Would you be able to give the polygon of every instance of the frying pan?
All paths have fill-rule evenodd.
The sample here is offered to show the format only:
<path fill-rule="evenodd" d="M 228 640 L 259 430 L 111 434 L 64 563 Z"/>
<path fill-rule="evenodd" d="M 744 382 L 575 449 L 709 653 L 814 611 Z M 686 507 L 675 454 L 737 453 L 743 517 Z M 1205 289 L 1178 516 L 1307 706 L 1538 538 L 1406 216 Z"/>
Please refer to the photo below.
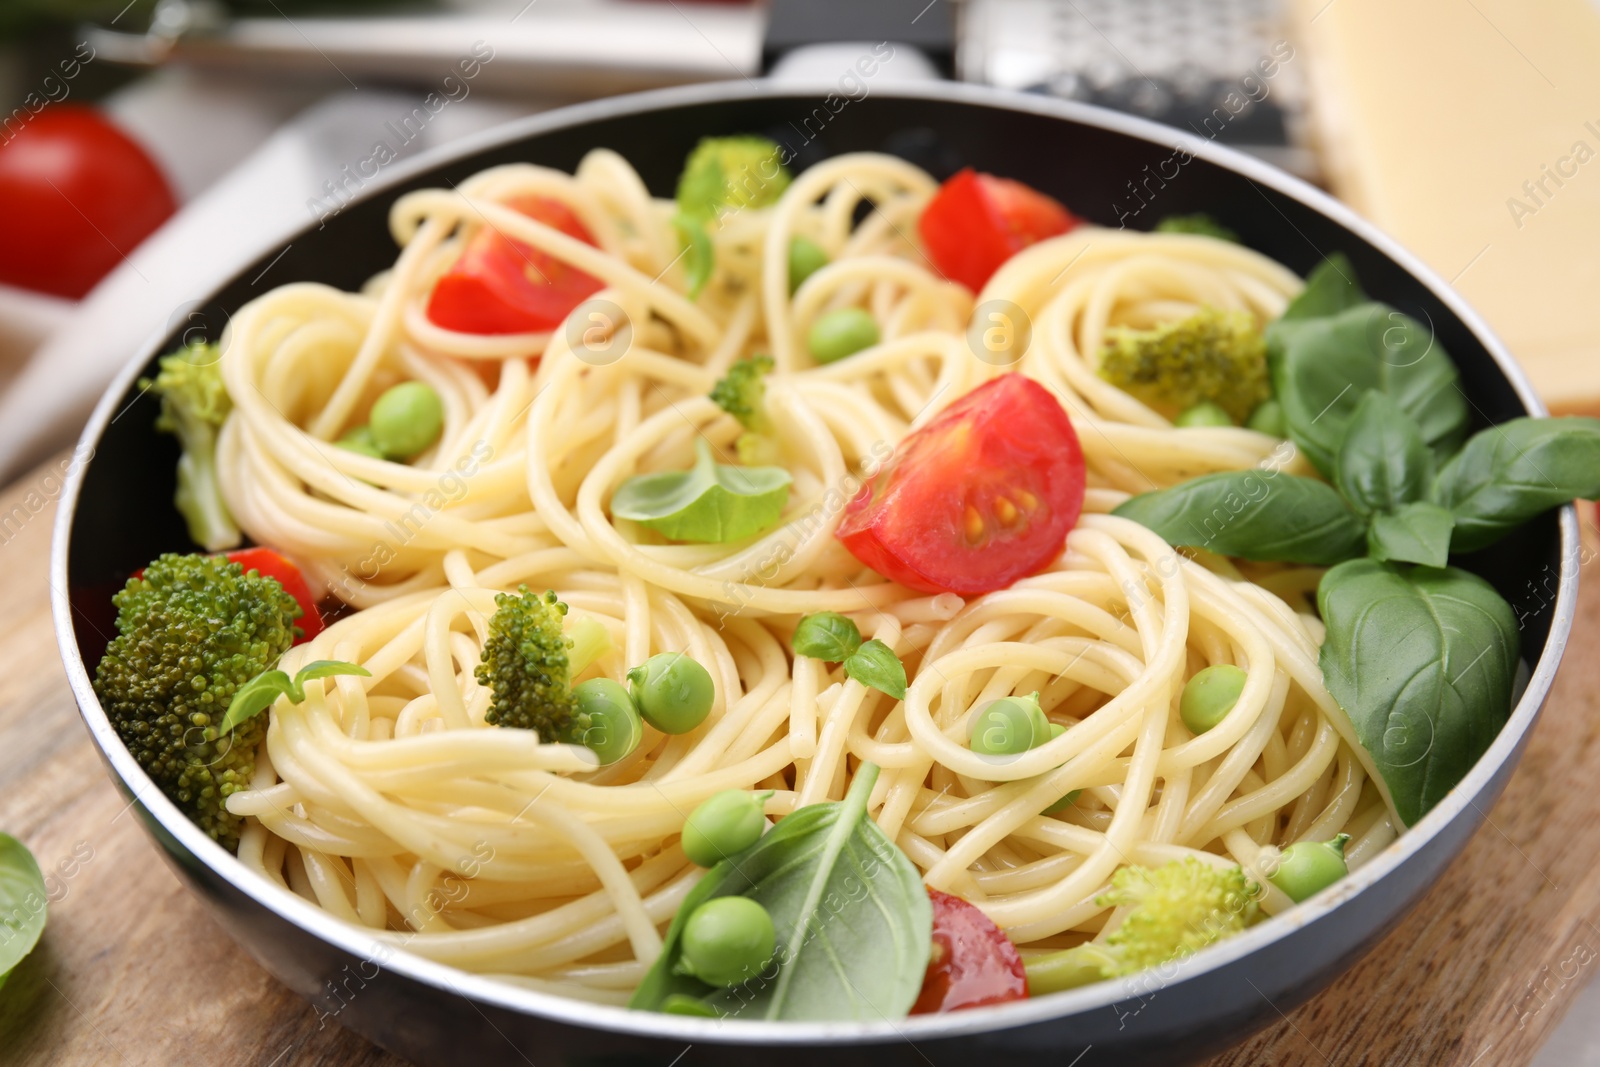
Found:
<path fill-rule="evenodd" d="M 231 313 L 272 285 L 311 280 L 353 290 L 397 256 L 386 222 L 390 205 L 407 190 L 457 183 L 484 167 L 524 160 L 571 171 L 588 149 L 605 145 L 627 156 L 656 195 L 670 195 L 684 157 L 701 137 L 760 131 L 791 148 L 797 169 L 840 152 L 871 150 L 901 154 L 942 178 L 964 164 L 1021 180 L 1053 195 L 1095 224 L 1146 229 L 1164 215 L 1205 211 L 1239 234 L 1243 242 L 1303 274 L 1330 252 L 1346 252 L 1368 291 L 1428 324 L 1455 361 L 1477 426 L 1544 411 L 1524 375 L 1479 318 L 1430 270 L 1342 206 L 1302 182 L 1196 136 L 1087 106 L 949 84 L 862 90 L 846 97 L 833 84 L 810 91 L 754 83 L 674 89 L 580 105 L 519 122 L 382 172 L 336 215 L 262 249 L 258 261 L 218 287 L 177 333 L 153 339 L 107 392 L 85 431 L 58 515 L 51 567 L 55 624 L 72 689 L 108 770 L 173 868 L 229 934 L 320 1014 L 419 1064 L 740 1065 L 909 1065 L 958 1063 L 1167 1065 L 1193 1063 L 1237 1041 L 1312 996 L 1395 926 L 1477 829 L 1515 766 L 1551 683 L 1572 623 L 1577 579 L 1578 525 L 1570 507 L 1541 518 L 1466 566 L 1492 581 L 1520 615 L 1529 680 L 1505 728 L 1468 776 L 1431 812 L 1337 889 L 1162 970 L 1022 1002 L 949 1014 L 865 1023 L 756 1023 L 638 1013 L 545 995 L 465 973 L 390 947 L 252 873 L 192 825 L 157 789 L 121 744 L 94 695 L 90 679 L 113 628 L 110 595 L 129 574 L 163 551 L 193 551 L 171 500 L 177 446 L 152 428 L 158 403 L 135 386 L 157 357 L 201 331 L 216 339 Z"/>

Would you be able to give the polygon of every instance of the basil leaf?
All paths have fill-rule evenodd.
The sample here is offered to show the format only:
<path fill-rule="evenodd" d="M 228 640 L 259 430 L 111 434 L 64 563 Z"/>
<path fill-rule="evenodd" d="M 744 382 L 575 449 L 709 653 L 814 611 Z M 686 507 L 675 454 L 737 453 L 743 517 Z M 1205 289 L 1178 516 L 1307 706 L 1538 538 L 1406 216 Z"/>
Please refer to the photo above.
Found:
<path fill-rule="evenodd" d="M 1455 513 L 1456 523 L 1454 546 L 1457 551 L 1472 551 L 1486 547 L 1536 515 L 1577 498 L 1600 498 L 1600 419 L 1581 417 L 1519 418 L 1477 433 L 1440 471 L 1433 488 L 1432 500 Z"/>
<path fill-rule="evenodd" d="M 641 982 L 629 1004 L 636 1009 L 685 1011 L 694 1000 L 723 1017 L 777 1020 L 874 1020 L 904 1018 L 920 993 L 931 949 L 932 907 L 917 868 L 867 816 L 867 802 L 880 769 L 863 762 L 844 801 L 809 805 L 787 816 L 749 848 L 711 868 L 685 898 L 667 932 L 662 953 Z M 690 914 L 707 899 L 734 894 L 750 897 L 768 909 L 777 931 L 777 951 L 769 968 L 736 987 L 721 989 L 673 972 L 681 953 L 681 934 Z"/>
<path fill-rule="evenodd" d="M 21 842 L 7 834 L 0 833 L 0 984 L 20 961 L 30 953 L 39 940 L 47 920 L 48 896 L 42 873 L 31 853 Z"/>
<path fill-rule="evenodd" d="M 282 670 L 268 670 L 252 679 L 236 691 L 219 727 L 219 736 L 224 735 L 266 710 L 281 696 L 287 696 L 295 704 L 305 701 L 304 682 L 337 675 L 350 675 L 370 677 L 370 672 L 361 666 L 343 661 L 319 660 L 308 664 L 297 673 L 293 680 Z"/>
<path fill-rule="evenodd" d="M 907 688 L 907 677 L 903 664 L 889 646 L 878 640 L 874 639 L 865 642 L 852 654 L 842 661 L 846 675 L 868 687 L 877 689 L 898 700 L 904 699 Z"/>
<path fill-rule="evenodd" d="M 1317 604 L 1328 630 L 1319 658 L 1326 686 L 1350 719 L 1360 741 L 1372 757 L 1404 824 L 1412 825 L 1459 782 L 1493 741 L 1509 715 L 1513 677 L 1518 659 L 1519 636 L 1511 608 L 1487 581 L 1455 568 L 1405 568 L 1369 560 L 1355 560 L 1331 569 L 1320 581 Z"/>
<path fill-rule="evenodd" d="M 1364 516 L 1377 512 L 1390 512 L 1426 496 L 1433 474 L 1433 456 L 1415 423 L 1388 394 L 1374 391 L 1363 396 L 1351 417 L 1337 455 L 1334 482 L 1353 510 Z"/>
<path fill-rule="evenodd" d="M 303 686 L 307 681 L 335 676 L 352 676 L 371 677 L 370 672 L 364 667 L 344 661 L 319 660 L 309 663 L 300 669 L 295 676 L 295 687 L 301 691 L 300 701 L 304 699 Z"/>
<path fill-rule="evenodd" d="M 1173 545 L 1202 548 L 1224 555 L 1259 561 L 1278 561 L 1326 565 L 1353 558 L 1364 552 L 1364 528 L 1332 487 L 1313 479 L 1259 470 L 1221 472 L 1196 478 L 1173 487 L 1136 496 L 1116 507 L 1112 514 L 1144 524 Z"/>
<path fill-rule="evenodd" d="M 862 647 L 862 640 L 859 628 L 852 620 L 836 612 L 822 612 L 803 617 L 797 625 L 791 642 L 796 654 L 830 662 L 842 662 Z"/>
<path fill-rule="evenodd" d="M 777 523 L 787 502 L 792 478 L 786 470 L 776 467 L 736 467 L 714 463 L 708 441 L 696 438 L 696 466 L 688 472 L 667 472 L 635 476 L 622 483 L 613 495 L 610 508 L 614 517 L 637 522 L 674 540 L 702 543 L 725 543 L 745 539 Z"/>
<path fill-rule="evenodd" d="M 296 697 L 296 685 L 284 671 L 275 669 L 264 672 L 238 688 L 233 697 L 219 727 L 219 736 L 225 735 L 266 710 L 281 696 Z M 304 700 L 304 693 L 299 691 L 299 699 Z"/>
<path fill-rule="evenodd" d="M 1297 320 L 1319 318 L 1335 314 L 1364 302 L 1366 297 L 1358 282 L 1352 265 L 1344 253 L 1333 253 L 1307 275 L 1305 287 L 1288 305 L 1277 322 L 1293 322 Z"/>
<path fill-rule="evenodd" d="M 680 212 L 672 221 L 683 245 L 688 286 L 687 295 L 691 301 L 696 299 L 711 276 L 715 262 L 714 247 L 703 221 Z"/>
<path fill-rule="evenodd" d="M 1376 515 L 1368 531 L 1368 554 L 1376 560 L 1425 564 L 1432 567 L 1444 567 L 1448 560 L 1455 518 L 1447 509 L 1425 501 L 1416 501 L 1402 506 L 1393 512 Z"/>
<path fill-rule="evenodd" d="M 1383 303 L 1364 303 L 1327 317 L 1301 321 L 1278 333 L 1271 361 L 1276 394 L 1282 405 L 1289 436 L 1318 470 L 1331 476 L 1336 455 L 1356 406 L 1368 391 L 1386 392 L 1414 420 L 1428 446 L 1441 456 L 1451 452 L 1465 431 L 1467 411 L 1455 368 L 1446 352 L 1421 324 Z"/>

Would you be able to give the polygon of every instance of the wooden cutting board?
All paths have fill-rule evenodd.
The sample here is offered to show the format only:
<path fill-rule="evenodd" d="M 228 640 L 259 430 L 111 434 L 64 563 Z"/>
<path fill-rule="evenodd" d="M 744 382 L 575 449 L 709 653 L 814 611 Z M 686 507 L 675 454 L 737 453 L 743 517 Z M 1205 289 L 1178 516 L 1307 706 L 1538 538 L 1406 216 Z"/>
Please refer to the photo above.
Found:
<path fill-rule="evenodd" d="M 0 1062 L 21 1067 L 93 1065 L 396 1067 L 403 1062 L 331 1023 L 323 1027 L 310 1006 L 280 986 L 228 939 L 176 880 L 112 787 L 73 705 L 53 639 L 46 574 L 57 481 L 40 470 L 0 496 L 0 600 L 10 608 L 0 619 L 0 827 L 26 842 L 49 875 L 53 901 L 43 941 L 0 991 Z M 1489 813 L 1489 822 L 1400 929 L 1338 983 L 1210 1066 L 1350 1064 L 1514 1065 L 1527 1063 L 1600 958 L 1600 790 L 1600 663 L 1589 651 L 1600 635 L 1600 584 L 1588 575 L 1571 650 L 1548 706 L 1504 798 Z"/>

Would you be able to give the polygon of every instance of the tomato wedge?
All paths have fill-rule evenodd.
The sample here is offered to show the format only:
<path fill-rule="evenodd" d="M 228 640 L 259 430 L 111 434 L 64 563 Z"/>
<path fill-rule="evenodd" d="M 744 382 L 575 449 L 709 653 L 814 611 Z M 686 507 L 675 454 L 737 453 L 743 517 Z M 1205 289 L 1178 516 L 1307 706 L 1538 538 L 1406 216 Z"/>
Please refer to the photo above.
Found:
<path fill-rule="evenodd" d="M 295 564 L 271 549 L 256 547 L 227 553 L 226 559 L 241 564 L 246 572 L 255 570 L 264 576 L 276 579 L 301 607 L 304 615 L 295 623 L 304 633 L 294 641 L 296 645 L 309 641 L 324 629 L 324 624 L 306 579 Z"/>
<path fill-rule="evenodd" d="M 930 888 L 928 892 L 933 906 L 932 952 L 922 989 L 910 1013 L 919 1014 L 953 1011 L 1028 998 L 1028 988 L 1023 962 L 1015 946 L 981 910 L 961 898 Z"/>
<path fill-rule="evenodd" d="M 1055 200 L 1021 183 L 965 168 L 946 181 L 925 208 L 919 222 L 919 231 L 930 258 L 945 276 L 978 292 L 1008 258 L 1038 241 L 1067 232 L 1080 221 Z"/>
<path fill-rule="evenodd" d="M 427 316 L 435 325 L 460 332 L 484 335 L 543 332 L 557 327 L 582 301 L 603 287 L 600 280 L 524 243 L 512 240 L 486 224 L 476 233 L 451 269 L 438 280 L 428 302 Z M 593 246 L 596 242 L 577 216 L 561 201 L 547 197 L 529 196 L 507 200 L 509 207 Z"/>
<path fill-rule="evenodd" d="M 1085 488 L 1085 465 L 1079 440 L 1062 406 L 1045 387 L 1019 374 L 1009 374 L 981 385 L 901 442 L 892 458 L 848 504 L 835 535 L 858 560 L 879 573 L 918 591 L 973 595 L 1000 589 L 1047 566 L 1062 550 L 1065 538 L 1080 516 Z"/>

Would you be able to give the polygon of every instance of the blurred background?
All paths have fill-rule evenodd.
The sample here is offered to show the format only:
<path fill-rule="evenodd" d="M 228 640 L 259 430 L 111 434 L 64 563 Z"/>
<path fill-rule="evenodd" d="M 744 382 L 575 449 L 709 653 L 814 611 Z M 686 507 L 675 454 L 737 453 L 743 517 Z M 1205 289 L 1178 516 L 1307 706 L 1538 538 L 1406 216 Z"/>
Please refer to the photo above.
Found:
<path fill-rule="evenodd" d="M 1414 251 L 1483 313 L 1557 412 L 1600 414 L 1600 363 L 1594 352 L 1600 251 L 1600 0 L 432 0 L 0 0 L 0 486 L 68 448 L 110 377 L 148 342 L 190 322 L 207 292 L 357 195 L 386 165 L 501 123 L 575 101 L 669 85 L 764 78 L 809 85 L 833 80 L 864 43 L 894 42 L 895 54 L 872 84 L 951 79 L 1109 106 L 1239 148 L 1327 189 Z M 1540 1066 L 1600 1064 L 1600 989 L 1590 983 L 1539 1058 Z"/>
<path fill-rule="evenodd" d="M 1524 363 L 1552 406 L 1565 411 L 1600 407 L 1600 384 L 1587 349 L 1590 299 L 1600 275 L 1600 164 L 1600 9 L 1594 0 L 855 0 L 343 0 L 5 0 L 0 9 L 0 483 L 9 482 L 71 441 L 107 379 L 149 338 L 182 322 L 209 289 L 360 190 L 375 168 L 516 117 L 579 100 L 686 82 L 827 78 L 840 69 L 836 50 L 888 39 L 898 48 L 873 87 L 897 80 L 954 79 L 1099 104 L 1142 115 L 1251 152 L 1335 193 L 1410 247 L 1471 299 Z"/>

